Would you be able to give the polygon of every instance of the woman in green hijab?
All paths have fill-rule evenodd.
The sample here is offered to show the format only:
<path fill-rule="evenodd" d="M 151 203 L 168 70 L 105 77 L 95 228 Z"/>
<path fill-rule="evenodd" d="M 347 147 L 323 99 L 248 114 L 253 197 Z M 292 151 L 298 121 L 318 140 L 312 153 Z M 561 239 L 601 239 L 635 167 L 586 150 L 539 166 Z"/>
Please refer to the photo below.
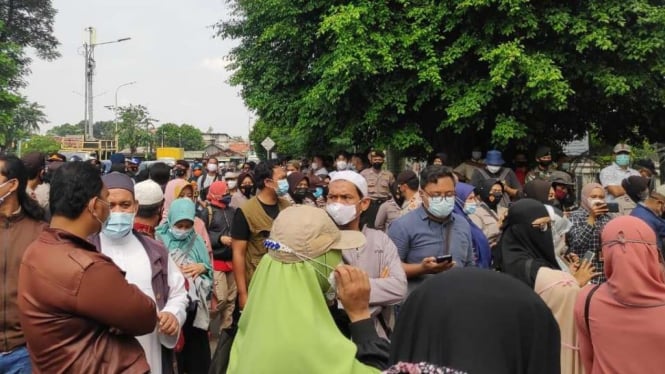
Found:
<path fill-rule="evenodd" d="M 179 368 L 184 372 L 194 373 L 207 372 L 210 362 L 210 348 L 207 333 L 210 321 L 208 300 L 209 302 L 212 283 L 212 272 L 210 260 L 205 244 L 199 235 L 193 230 L 195 211 L 195 206 L 191 199 L 185 198 L 180 198 L 173 201 L 170 207 L 166 222 L 156 228 L 155 233 L 157 239 L 162 241 L 168 250 L 171 257 L 178 266 L 185 277 L 188 285 L 188 294 L 190 302 L 187 312 L 187 318 L 182 329 L 185 343 L 183 349 L 177 356 Z"/>
<path fill-rule="evenodd" d="M 232 345 L 228 373 L 376 373 L 387 366 L 388 343 L 377 336 L 369 315 L 369 281 L 366 274 L 359 269 L 342 265 L 341 249 L 361 248 L 366 240 L 361 232 L 340 231 L 324 210 L 308 206 L 295 206 L 282 211 L 274 222 L 270 237 L 265 243 L 268 253 L 262 259 L 250 284 L 248 300 L 239 322 L 239 329 Z M 350 318 L 353 342 L 342 336 L 328 309 L 328 304 L 335 300 L 336 294 Z"/>

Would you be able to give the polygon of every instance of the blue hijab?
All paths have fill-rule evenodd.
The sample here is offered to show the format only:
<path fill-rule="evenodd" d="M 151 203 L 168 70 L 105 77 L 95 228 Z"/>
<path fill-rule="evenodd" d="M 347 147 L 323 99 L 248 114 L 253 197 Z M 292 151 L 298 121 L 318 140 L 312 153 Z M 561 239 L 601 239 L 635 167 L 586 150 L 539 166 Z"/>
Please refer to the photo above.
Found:
<path fill-rule="evenodd" d="M 488 240 L 482 230 L 469 218 L 468 214 L 464 212 L 464 208 L 465 202 L 468 197 L 474 190 L 474 186 L 461 182 L 456 184 L 456 200 L 454 210 L 454 212 L 464 217 L 468 222 L 471 228 L 472 241 L 474 250 L 477 255 L 477 265 L 482 268 L 490 268 L 491 262 L 491 251 Z"/>

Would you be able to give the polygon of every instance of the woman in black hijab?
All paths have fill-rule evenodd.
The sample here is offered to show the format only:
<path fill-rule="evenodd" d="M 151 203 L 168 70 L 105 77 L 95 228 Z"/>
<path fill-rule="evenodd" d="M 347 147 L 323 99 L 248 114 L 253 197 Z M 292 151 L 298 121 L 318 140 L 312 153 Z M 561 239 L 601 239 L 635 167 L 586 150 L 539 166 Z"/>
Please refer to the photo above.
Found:
<path fill-rule="evenodd" d="M 551 219 L 547 210 L 542 203 L 533 199 L 526 198 L 518 201 L 509 208 L 507 217 L 504 223 L 502 236 L 498 246 L 500 255 L 501 269 L 505 272 L 517 278 L 533 289 L 539 268 L 543 266 L 557 270 L 561 270 L 556 260 L 551 229 Z"/>
<path fill-rule="evenodd" d="M 488 207 L 496 214 L 502 215 L 498 208 L 500 202 L 503 197 L 504 191 L 504 187 L 502 183 L 496 179 L 493 178 L 484 180 L 480 186 L 477 186 L 476 192 L 480 197 L 483 203 Z"/>
<path fill-rule="evenodd" d="M 541 179 L 537 179 L 527 183 L 524 187 L 524 197 L 534 199 L 544 204 L 548 204 L 552 205 L 554 197 L 554 190 L 552 186 L 552 183 Z"/>
<path fill-rule="evenodd" d="M 532 290 L 514 278 L 495 272 L 472 268 L 459 269 L 455 268 L 433 277 L 412 292 L 401 308 L 392 338 L 390 362 L 429 362 L 436 365 L 448 366 L 474 374 L 528 374 L 560 374 L 560 336 L 558 326 L 549 308 Z"/>

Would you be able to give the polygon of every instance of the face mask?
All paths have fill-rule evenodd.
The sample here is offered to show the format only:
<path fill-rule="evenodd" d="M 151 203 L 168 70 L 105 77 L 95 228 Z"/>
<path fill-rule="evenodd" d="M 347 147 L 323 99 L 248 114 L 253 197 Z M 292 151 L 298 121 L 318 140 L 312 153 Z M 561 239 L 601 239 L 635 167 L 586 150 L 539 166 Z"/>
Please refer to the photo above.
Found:
<path fill-rule="evenodd" d="M 376 162 L 372 164 L 372 167 L 376 170 L 381 170 L 382 166 L 383 166 L 383 162 Z"/>
<path fill-rule="evenodd" d="M 134 217 L 134 213 L 116 212 L 111 212 L 102 230 L 103 234 L 111 239 L 118 239 L 123 237 L 127 235 L 131 230 L 133 226 Z"/>
<path fill-rule="evenodd" d="M 226 195 L 228 196 L 225 196 L 220 200 L 224 205 L 229 206 L 230 203 L 232 198 L 230 195 Z"/>
<path fill-rule="evenodd" d="M 8 191 L 6 194 L 1 197 L 0 198 L 0 206 L 3 202 L 4 204 L 5 199 L 14 191 Z M 7 181 L 1 184 L 0 183 L 0 188 L 4 186 L 13 180 L 14 179 L 11 179 Z"/>
<path fill-rule="evenodd" d="M 244 196 L 249 199 L 252 193 L 254 187 L 252 186 L 241 186 L 241 191 Z"/>
<path fill-rule="evenodd" d="M 355 165 L 354 164 L 350 164 L 348 168 L 348 170 L 353 171 L 357 171 L 357 169 Z"/>
<path fill-rule="evenodd" d="M 285 179 L 283 179 L 278 181 L 278 187 L 276 191 L 276 192 L 278 196 L 282 196 L 288 193 L 289 187 L 288 181 Z"/>
<path fill-rule="evenodd" d="M 475 213 L 477 209 L 477 203 L 465 203 L 464 208 L 464 212 L 467 214 L 471 215 Z"/>
<path fill-rule="evenodd" d="M 186 170 L 178 168 L 176 168 L 174 172 L 174 175 L 177 177 L 181 177 L 185 175 L 186 174 Z"/>
<path fill-rule="evenodd" d="M 455 198 L 453 197 L 429 197 L 429 206 L 428 211 L 434 216 L 442 219 L 448 217 L 452 212 L 454 208 Z"/>
<path fill-rule="evenodd" d="M 568 191 L 562 190 L 557 189 L 556 191 L 555 189 L 555 198 L 558 200 L 563 200 L 566 196 Z"/>
<path fill-rule="evenodd" d="M 232 190 L 236 188 L 237 186 L 237 181 L 235 180 L 229 180 L 228 182 L 227 180 L 227 185 L 230 190 Z"/>
<path fill-rule="evenodd" d="M 175 228 L 177 227 L 171 227 L 169 230 L 173 237 L 177 240 L 181 240 L 187 237 L 192 231 L 192 229 L 184 229 L 186 230 Z"/>
<path fill-rule="evenodd" d="M 605 200 L 601 199 L 589 198 L 587 200 L 590 207 L 594 207 L 596 205 L 601 204 L 605 204 Z"/>
<path fill-rule="evenodd" d="M 490 173 L 495 174 L 501 169 L 501 166 L 493 165 L 488 165 L 486 168 Z"/>
<path fill-rule="evenodd" d="M 545 168 L 550 166 L 552 162 L 551 160 L 549 161 L 540 161 L 539 164 L 540 166 L 545 167 Z"/>
<path fill-rule="evenodd" d="M 210 172 L 216 172 L 218 169 L 218 165 L 216 164 L 207 164 L 206 169 Z"/>
<path fill-rule="evenodd" d="M 317 163 L 313 162 L 311 165 L 312 170 L 318 170 L 319 167 Z"/>
<path fill-rule="evenodd" d="M 298 202 L 302 202 L 306 196 L 308 191 L 308 188 L 299 188 L 295 190 L 294 195 L 294 200 L 296 200 Z"/>
<path fill-rule="evenodd" d="M 482 155 L 482 152 L 474 151 L 473 151 L 471 155 L 471 156 L 473 160 L 477 160 L 481 159 Z"/>
<path fill-rule="evenodd" d="M 287 174 L 287 177 L 291 175 L 293 172 L 294 171 L 287 171 L 286 176 Z"/>
<path fill-rule="evenodd" d="M 622 166 L 628 166 L 630 162 L 630 155 L 624 154 L 620 154 L 616 156 L 616 161 L 617 165 Z"/>
<path fill-rule="evenodd" d="M 348 166 L 346 161 L 337 161 L 336 166 L 337 166 L 337 170 L 346 170 Z"/>
<path fill-rule="evenodd" d="M 357 214 L 355 205 L 347 205 L 339 203 L 332 203 L 325 206 L 327 212 L 335 222 L 338 226 L 342 226 L 346 225 L 355 219 Z"/>
<path fill-rule="evenodd" d="M 313 194 L 316 199 L 318 199 L 323 196 L 324 196 L 325 192 L 325 191 L 323 187 L 318 187 L 314 190 Z"/>

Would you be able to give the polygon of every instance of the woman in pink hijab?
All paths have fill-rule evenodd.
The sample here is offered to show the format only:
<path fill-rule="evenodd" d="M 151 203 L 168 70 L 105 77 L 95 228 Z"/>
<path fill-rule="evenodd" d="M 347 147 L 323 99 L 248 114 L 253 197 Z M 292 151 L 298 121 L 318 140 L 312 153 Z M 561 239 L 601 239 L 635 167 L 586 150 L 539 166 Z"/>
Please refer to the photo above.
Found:
<path fill-rule="evenodd" d="M 648 225 L 638 218 L 630 216 L 623 216 L 612 220 L 605 226 L 601 236 L 607 281 L 599 286 L 588 286 L 579 293 L 575 306 L 575 321 L 578 329 L 582 361 L 587 374 L 604 373 L 665 373 L 665 355 L 662 351 L 665 346 L 665 277 L 663 273 L 663 261 L 656 244 L 656 235 Z"/>

